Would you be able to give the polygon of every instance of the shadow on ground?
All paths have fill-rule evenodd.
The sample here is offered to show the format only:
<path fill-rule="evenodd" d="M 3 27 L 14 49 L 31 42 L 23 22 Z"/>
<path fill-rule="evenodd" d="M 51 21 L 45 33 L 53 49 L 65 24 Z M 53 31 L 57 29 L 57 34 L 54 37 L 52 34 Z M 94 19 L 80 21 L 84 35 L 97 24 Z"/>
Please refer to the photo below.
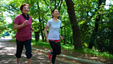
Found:
<path fill-rule="evenodd" d="M 14 55 L 16 51 L 16 45 L 6 42 L 0 41 L 0 64 L 16 64 L 16 57 Z M 50 64 L 51 61 L 49 60 L 48 59 L 47 55 L 46 55 L 42 53 L 37 52 L 39 53 L 36 52 L 38 51 L 33 51 L 32 55 L 33 54 L 32 60 L 32 64 Z M 20 60 L 20 64 L 27 64 L 27 63 L 26 59 L 27 61 L 25 54 L 25 49 L 22 54 L 22 56 Z M 61 59 L 57 59 L 56 62 L 56 64 L 74 64 L 76 63 L 71 63 L 65 60 Z M 77 62 L 76 64 L 78 64 Z"/>

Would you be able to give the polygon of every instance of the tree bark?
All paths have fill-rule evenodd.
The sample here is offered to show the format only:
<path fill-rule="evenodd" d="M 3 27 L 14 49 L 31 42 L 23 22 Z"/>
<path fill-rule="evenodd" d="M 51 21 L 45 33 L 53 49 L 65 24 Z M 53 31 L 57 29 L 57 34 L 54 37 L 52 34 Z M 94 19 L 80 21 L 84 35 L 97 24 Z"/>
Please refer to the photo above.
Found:
<path fill-rule="evenodd" d="M 39 31 L 35 32 L 35 41 L 38 42 L 39 38 Z"/>
<path fill-rule="evenodd" d="M 59 4 L 60 4 L 58 9 L 60 13 L 60 11 L 63 0 L 61 0 Z"/>
<path fill-rule="evenodd" d="M 56 4 L 56 0 L 55 1 L 55 8 L 57 8 Z"/>
<path fill-rule="evenodd" d="M 81 49 L 82 47 L 81 39 L 80 35 L 80 31 L 78 25 L 78 23 L 75 16 L 74 5 L 73 1 L 71 0 L 65 0 L 66 4 L 67 4 L 68 12 L 71 24 L 72 24 L 73 36 L 74 45 L 74 49 Z"/>
<path fill-rule="evenodd" d="M 40 30 L 42 38 L 43 43 L 44 41 L 44 36 L 42 28 L 44 28 L 42 26 L 40 14 L 40 9 L 38 1 L 37 3 L 39 11 L 39 21 L 40 25 L 38 26 L 40 26 Z"/>

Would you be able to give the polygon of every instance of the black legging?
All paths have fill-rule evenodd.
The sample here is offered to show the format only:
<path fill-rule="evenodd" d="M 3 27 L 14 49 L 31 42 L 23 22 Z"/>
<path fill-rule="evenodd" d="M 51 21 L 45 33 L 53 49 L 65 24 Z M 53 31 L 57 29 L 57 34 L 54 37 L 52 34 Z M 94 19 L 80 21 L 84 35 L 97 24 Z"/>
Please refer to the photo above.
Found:
<path fill-rule="evenodd" d="M 30 52 L 32 52 L 31 47 L 31 39 L 28 40 L 23 42 L 21 42 L 17 40 L 16 41 L 17 46 L 16 53 L 17 54 L 15 54 L 17 58 L 20 58 L 22 53 L 23 47 L 25 44 L 26 53 L 27 59 L 30 59 L 32 57 L 32 53 Z"/>
<path fill-rule="evenodd" d="M 49 40 L 50 44 L 52 48 L 53 52 L 51 52 L 52 56 L 52 63 L 55 63 L 56 55 L 61 54 L 61 47 L 60 42 L 56 42 L 55 44 L 55 41 L 53 41 Z"/>

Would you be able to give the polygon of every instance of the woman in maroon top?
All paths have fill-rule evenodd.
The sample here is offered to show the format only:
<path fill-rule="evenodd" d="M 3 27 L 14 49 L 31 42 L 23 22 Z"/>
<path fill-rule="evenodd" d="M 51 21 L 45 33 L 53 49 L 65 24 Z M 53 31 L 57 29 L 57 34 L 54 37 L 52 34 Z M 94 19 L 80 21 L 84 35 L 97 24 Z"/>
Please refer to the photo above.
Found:
<path fill-rule="evenodd" d="M 25 3 L 21 5 L 20 9 L 22 13 L 22 14 L 17 16 L 14 21 L 14 29 L 17 29 L 17 32 L 15 38 L 16 36 L 16 40 L 17 48 L 15 56 L 17 57 L 17 64 L 20 64 L 19 61 L 20 58 L 22 53 L 23 47 L 25 44 L 26 53 L 28 64 L 31 64 L 31 58 L 32 56 L 31 51 L 32 53 L 31 48 L 31 31 L 33 31 L 33 28 L 31 28 L 32 20 L 32 16 L 31 18 L 28 14 L 29 10 L 29 5 Z"/>

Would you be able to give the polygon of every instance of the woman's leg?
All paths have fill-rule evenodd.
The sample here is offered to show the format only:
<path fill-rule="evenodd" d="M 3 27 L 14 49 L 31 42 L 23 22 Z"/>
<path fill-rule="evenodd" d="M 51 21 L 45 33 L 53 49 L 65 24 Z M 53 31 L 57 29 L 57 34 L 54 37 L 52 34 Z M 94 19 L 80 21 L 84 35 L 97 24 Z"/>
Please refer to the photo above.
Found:
<path fill-rule="evenodd" d="M 26 49 L 26 53 L 28 64 L 31 64 L 32 50 L 31 49 L 31 39 L 24 42 L 24 44 Z"/>
<path fill-rule="evenodd" d="M 19 62 L 20 58 L 17 58 L 17 64 L 19 64 Z"/>
<path fill-rule="evenodd" d="M 31 64 L 31 58 L 26 60 L 28 61 L 28 64 Z"/>
<path fill-rule="evenodd" d="M 19 60 L 21 56 L 23 48 L 23 42 L 21 42 L 17 40 L 16 39 L 17 49 L 16 47 L 16 52 L 15 56 L 17 57 L 17 63 L 19 63 Z"/>
<path fill-rule="evenodd" d="M 55 45 L 57 49 L 57 55 L 61 54 L 61 48 L 60 41 L 58 42 L 56 42 Z"/>
<path fill-rule="evenodd" d="M 49 41 L 52 49 L 53 50 L 52 55 L 52 63 L 56 63 L 55 62 L 56 57 L 57 49 L 55 45 L 55 41 L 50 41 L 52 40 Z"/>

